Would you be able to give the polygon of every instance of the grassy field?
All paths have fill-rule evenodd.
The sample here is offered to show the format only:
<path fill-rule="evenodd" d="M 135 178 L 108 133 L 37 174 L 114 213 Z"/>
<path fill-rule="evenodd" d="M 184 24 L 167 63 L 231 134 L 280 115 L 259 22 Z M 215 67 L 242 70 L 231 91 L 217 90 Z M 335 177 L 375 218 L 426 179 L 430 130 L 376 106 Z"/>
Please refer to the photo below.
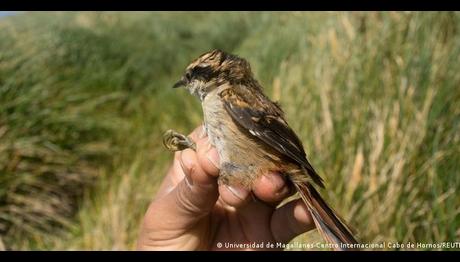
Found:
<path fill-rule="evenodd" d="M 0 247 L 24 250 L 62 249 L 109 250 L 133 249 L 142 217 L 172 158 L 162 145 L 161 134 L 171 127 L 186 134 L 201 122 L 200 104 L 183 90 L 170 89 L 191 59 L 215 47 L 241 55 L 249 60 L 256 75 L 270 97 L 280 102 L 292 127 L 300 135 L 312 163 L 325 179 L 328 188 L 322 193 L 358 232 L 360 240 L 377 243 L 387 241 L 434 243 L 460 240 L 460 67 L 460 13 L 411 12 L 371 13 L 301 13 L 178 13 L 96 13 L 73 12 L 69 13 L 27 13 L 0 19 Z M 303 241 L 319 240 L 318 233 L 312 232 L 299 237 Z"/>

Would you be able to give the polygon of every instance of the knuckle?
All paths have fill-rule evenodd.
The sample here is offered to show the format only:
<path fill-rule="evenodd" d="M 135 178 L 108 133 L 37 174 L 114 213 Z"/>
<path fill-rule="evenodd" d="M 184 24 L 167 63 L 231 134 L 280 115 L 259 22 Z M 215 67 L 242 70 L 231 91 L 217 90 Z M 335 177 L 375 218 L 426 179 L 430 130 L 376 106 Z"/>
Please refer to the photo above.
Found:
<path fill-rule="evenodd" d="M 187 214 L 198 214 L 202 212 L 201 208 L 192 200 L 196 199 L 192 196 L 193 193 L 191 189 L 184 183 L 180 183 L 178 187 L 177 194 L 175 194 L 175 200 L 176 204 L 182 212 L 186 213 Z"/>

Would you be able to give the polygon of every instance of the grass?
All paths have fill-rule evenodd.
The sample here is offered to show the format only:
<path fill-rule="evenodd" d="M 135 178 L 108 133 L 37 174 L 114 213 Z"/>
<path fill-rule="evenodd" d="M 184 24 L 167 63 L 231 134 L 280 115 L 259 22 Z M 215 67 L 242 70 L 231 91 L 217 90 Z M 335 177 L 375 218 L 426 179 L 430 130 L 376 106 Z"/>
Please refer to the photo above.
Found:
<path fill-rule="evenodd" d="M 335 12 L 179 13 L 175 12 L 95 13 L 78 12 L 50 13 L 22 14 L 0 19 L 0 240 L 7 249 L 121 250 L 134 248 L 141 219 L 172 157 L 161 145 L 162 131 L 171 128 L 187 133 L 202 121 L 200 104 L 183 91 L 174 91 L 169 88 L 192 58 L 213 48 L 220 48 L 247 58 L 268 95 L 281 103 L 293 128 L 304 143 L 310 160 L 326 181 L 325 197 L 356 229 L 364 242 L 414 242 L 433 243 L 458 240 L 460 236 L 460 199 L 457 193 L 460 188 L 460 58 L 460 14 L 431 12 Z M 300 236 L 297 240 L 318 241 L 318 234 L 314 232 Z"/>

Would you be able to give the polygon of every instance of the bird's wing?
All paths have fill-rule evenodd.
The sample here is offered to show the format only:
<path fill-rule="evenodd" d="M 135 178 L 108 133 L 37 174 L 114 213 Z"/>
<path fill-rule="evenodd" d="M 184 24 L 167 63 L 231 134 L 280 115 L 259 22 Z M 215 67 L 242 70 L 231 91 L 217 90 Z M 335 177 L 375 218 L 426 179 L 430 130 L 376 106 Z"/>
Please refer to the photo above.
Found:
<path fill-rule="evenodd" d="M 225 108 L 235 121 L 252 135 L 258 138 L 283 155 L 291 159 L 306 169 L 308 173 L 317 184 L 324 188 L 321 177 L 319 176 L 308 161 L 302 144 L 300 140 L 294 132 L 288 125 L 284 119 L 283 112 L 277 104 L 271 101 L 260 92 L 254 92 L 246 87 L 238 85 L 220 91 L 219 95 L 223 102 Z"/>

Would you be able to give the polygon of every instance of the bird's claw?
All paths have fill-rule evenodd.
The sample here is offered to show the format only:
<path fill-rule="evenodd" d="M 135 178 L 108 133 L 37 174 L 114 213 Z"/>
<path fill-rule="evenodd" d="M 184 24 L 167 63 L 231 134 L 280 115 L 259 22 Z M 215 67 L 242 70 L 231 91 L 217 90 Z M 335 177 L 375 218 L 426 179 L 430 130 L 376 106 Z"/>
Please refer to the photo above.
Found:
<path fill-rule="evenodd" d="M 194 141 L 188 137 L 173 130 L 168 130 L 164 133 L 163 138 L 163 143 L 165 147 L 169 150 L 174 152 L 184 150 L 188 148 L 192 149 L 192 150 L 196 151 L 196 145 Z"/>

